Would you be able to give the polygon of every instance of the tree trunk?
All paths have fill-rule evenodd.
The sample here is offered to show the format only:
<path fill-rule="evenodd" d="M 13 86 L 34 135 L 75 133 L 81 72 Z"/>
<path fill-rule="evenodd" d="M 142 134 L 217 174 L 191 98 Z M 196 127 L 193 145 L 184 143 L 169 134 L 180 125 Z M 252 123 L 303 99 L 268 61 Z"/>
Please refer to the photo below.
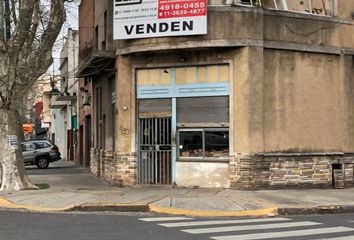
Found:
<path fill-rule="evenodd" d="M 23 140 L 22 124 L 21 123 L 20 115 L 16 109 L 6 109 L 0 108 L 0 162 L 2 171 L 1 178 L 1 186 L 0 191 L 8 191 L 28 189 L 34 189 L 38 188 L 30 182 L 26 174 L 24 164 L 21 147 L 21 143 Z"/>

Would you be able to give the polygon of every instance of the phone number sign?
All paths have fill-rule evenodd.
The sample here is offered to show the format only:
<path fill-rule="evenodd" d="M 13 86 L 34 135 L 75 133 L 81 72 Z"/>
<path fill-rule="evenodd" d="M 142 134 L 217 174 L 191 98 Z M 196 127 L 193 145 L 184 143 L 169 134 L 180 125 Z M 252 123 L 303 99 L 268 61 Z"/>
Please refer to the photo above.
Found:
<path fill-rule="evenodd" d="M 154 37 L 173 36 L 196 35 L 207 34 L 207 0 L 114 0 L 114 39 L 129 39 Z"/>
<path fill-rule="evenodd" d="M 163 18 L 185 17 L 200 16 L 206 16 L 207 9 L 207 5 L 205 0 L 197 0 L 177 1 L 163 0 L 159 0 L 158 14 L 158 18 L 162 19 Z"/>

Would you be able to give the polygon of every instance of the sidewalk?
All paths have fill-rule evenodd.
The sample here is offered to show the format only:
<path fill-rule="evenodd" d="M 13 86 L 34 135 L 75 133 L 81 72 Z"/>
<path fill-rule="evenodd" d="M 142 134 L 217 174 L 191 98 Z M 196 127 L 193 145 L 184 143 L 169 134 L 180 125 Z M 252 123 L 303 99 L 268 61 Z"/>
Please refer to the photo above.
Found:
<path fill-rule="evenodd" d="M 169 186 L 139 186 L 131 188 L 122 188 L 110 187 L 89 173 L 85 169 L 73 166 L 66 162 L 60 161 L 41 171 L 35 167 L 28 167 L 27 172 L 32 183 L 44 186 L 49 185 L 49 188 L 40 190 L 29 190 L 10 193 L 0 193 L 0 208 L 23 209 L 31 211 L 113 211 L 150 211 L 165 214 L 176 214 L 200 216 L 267 216 L 291 214 L 333 213 L 354 212 L 354 188 L 341 189 L 274 190 L 244 191 L 227 189 L 183 188 L 173 188 Z"/>

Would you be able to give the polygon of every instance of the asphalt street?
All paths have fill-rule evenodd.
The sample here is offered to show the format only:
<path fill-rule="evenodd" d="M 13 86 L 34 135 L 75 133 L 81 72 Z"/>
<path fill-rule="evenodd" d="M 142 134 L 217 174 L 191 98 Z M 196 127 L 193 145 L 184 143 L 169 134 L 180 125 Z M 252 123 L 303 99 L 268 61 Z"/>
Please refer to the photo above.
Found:
<path fill-rule="evenodd" d="M 14 211 L 0 211 L 0 240 L 44 240 L 48 239 L 55 240 L 98 240 L 126 240 L 188 240 L 192 239 L 196 240 L 203 239 L 227 240 L 266 239 L 303 240 L 314 239 L 347 240 L 354 239 L 354 214 L 298 216 L 288 216 L 269 218 L 199 218 L 168 216 L 164 216 L 142 213 L 125 213 L 103 212 L 81 213 L 34 213 Z"/>

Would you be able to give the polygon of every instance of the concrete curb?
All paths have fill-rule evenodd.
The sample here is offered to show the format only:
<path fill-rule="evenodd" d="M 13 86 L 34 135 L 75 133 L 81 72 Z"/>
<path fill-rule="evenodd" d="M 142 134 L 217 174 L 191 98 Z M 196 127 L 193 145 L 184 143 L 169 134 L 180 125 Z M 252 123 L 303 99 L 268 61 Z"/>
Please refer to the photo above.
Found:
<path fill-rule="evenodd" d="M 83 212 L 102 211 L 110 211 L 133 212 L 149 212 L 149 206 L 142 204 L 98 204 L 100 203 L 95 204 L 91 204 L 73 205 L 67 207 L 59 208 L 50 208 L 34 206 L 16 204 L 4 198 L 0 198 L 0 209 L 23 210 L 34 212 L 66 212 L 79 211 Z"/>
<path fill-rule="evenodd" d="M 151 212 L 163 214 L 176 215 L 182 215 L 200 217 L 242 217 L 251 216 L 255 217 L 268 216 L 274 216 L 278 215 L 278 208 L 269 208 L 254 210 L 243 210 L 229 211 L 213 210 L 215 211 L 209 210 L 192 210 L 175 208 L 171 208 L 161 207 L 150 203 L 149 207 Z"/>
<path fill-rule="evenodd" d="M 278 210 L 278 214 L 281 215 L 302 215 L 323 214 L 335 214 L 350 213 L 354 213 L 354 205 L 333 205 L 329 206 L 321 206 L 313 207 L 305 208 L 307 207 L 295 208 L 279 208 Z"/>
<path fill-rule="evenodd" d="M 182 209 L 176 208 L 168 208 L 162 207 L 152 204 L 147 205 L 143 204 L 92 204 L 74 205 L 62 208 L 47 208 L 35 206 L 23 205 L 16 204 L 4 198 L 0 198 L 0 209 L 11 209 L 24 210 L 34 212 L 66 212 L 79 211 L 83 212 L 98 211 L 110 211 L 133 212 L 151 212 L 163 214 L 174 215 L 185 215 L 199 217 L 237 217 L 252 216 L 256 217 L 265 216 L 275 216 L 278 212 L 278 208 L 270 208 L 255 210 L 226 211 L 195 210 Z"/>
<path fill-rule="evenodd" d="M 0 208 L 3 209 L 10 209 L 14 210 L 14 209 L 31 211 L 36 212 L 66 212 L 73 211 L 73 210 L 75 206 L 71 206 L 62 208 L 49 208 L 34 206 L 22 205 L 16 204 L 6 199 L 2 198 L 0 198 Z"/>
<path fill-rule="evenodd" d="M 215 210 L 194 210 L 175 208 L 161 207 L 154 204 L 105 204 L 97 203 L 76 205 L 60 208 L 49 208 L 34 206 L 16 204 L 4 198 L 0 198 L 0 209 L 23 210 L 33 212 L 68 212 L 79 211 L 83 212 L 102 211 L 133 212 L 151 212 L 170 215 L 182 215 L 198 217 L 262 217 L 267 216 L 290 215 L 300 215 L 323 214 L 331 214 L 354 213 L 354 205 L 337 205 L 327 206 L 305 207 L 292 208 L 282 207 L 277 207 L 252 210 L 221 211 Z"/>
<path fill-rule="evenodd" d="M 93 205 L 95 204 L 89 205 L 82 205 L 76 206 L 71 210 L 74 211 L 90 212 L 95 211 L 108 211 L 127 212 L 147 212 L 149 211 L 149 207 L 148 205 L 140 204 L 107 204 L 99 205 L 101 204 Z"/>

